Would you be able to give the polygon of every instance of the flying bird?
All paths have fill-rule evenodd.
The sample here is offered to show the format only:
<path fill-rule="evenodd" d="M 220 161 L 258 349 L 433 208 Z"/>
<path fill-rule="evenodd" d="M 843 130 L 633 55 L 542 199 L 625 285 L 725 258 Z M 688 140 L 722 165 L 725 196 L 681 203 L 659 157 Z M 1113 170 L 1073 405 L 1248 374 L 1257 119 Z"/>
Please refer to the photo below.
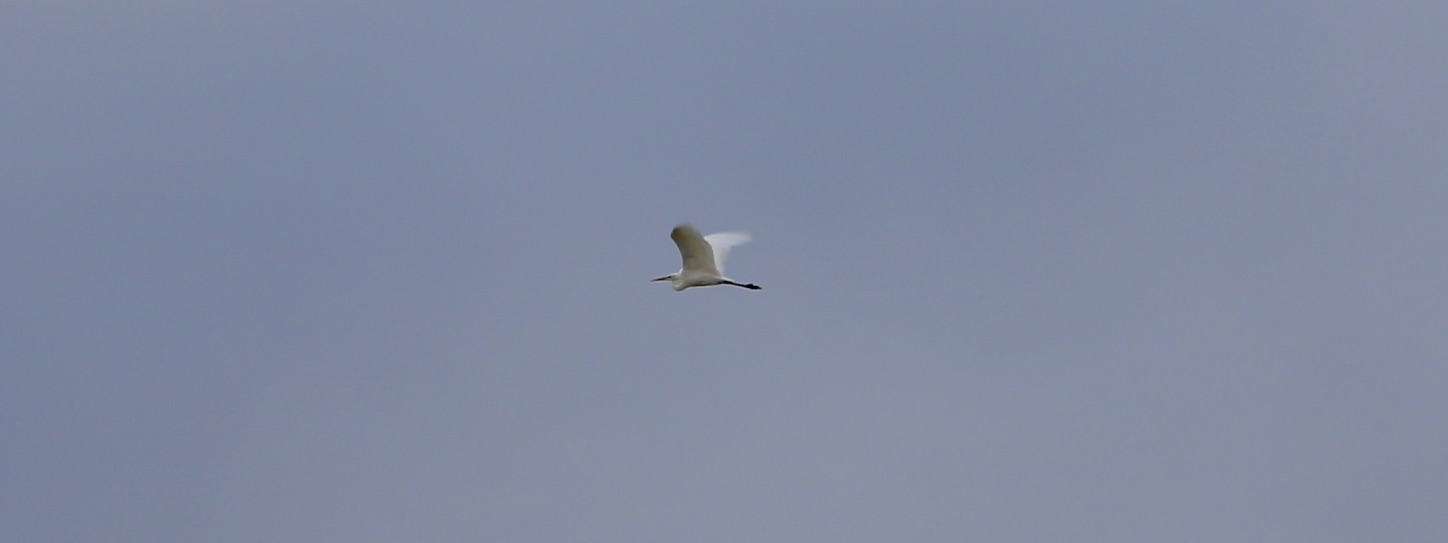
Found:
<path fill-rule="evenodd" d="M 749 234 L 741 232 L 724 232 L 703 236 L 693 227 L 686 223 L 676 226 L 670 234 L 681 254 L 683 263 L 680 270 L 672 274 L 652 279 L 651 282 L 670 281 L 674 290 L 679 291 L 692 287 L 720 285 L 730 285 L 753 290 L 761 290 L 759 286 L 752 284 L 741 284 L 723 276 L 725 261 L 732 247 L 748 242 L 751 238 Z"/>

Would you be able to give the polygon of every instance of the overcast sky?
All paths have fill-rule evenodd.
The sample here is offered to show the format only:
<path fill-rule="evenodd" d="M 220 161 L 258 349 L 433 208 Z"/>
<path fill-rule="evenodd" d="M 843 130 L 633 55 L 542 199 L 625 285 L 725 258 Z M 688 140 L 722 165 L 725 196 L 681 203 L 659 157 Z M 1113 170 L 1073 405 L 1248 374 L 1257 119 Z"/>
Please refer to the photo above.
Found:
<path fill-rule="evenodd" d="M 0 537 L 8 542 L 844 542 L 921 541 L 1284 542 L 1439 541 L 1448 530 L 1448 10 L 1444 2 L 429 2 L 9 2 L 0 8 Z M 755 241 L 734 250 L 729 275 L 764 290 L 711 287 L 680 292 L 647 280 L 679 268 L 669 229 L 686 220 L 705 231 L 750 230 Z"/>

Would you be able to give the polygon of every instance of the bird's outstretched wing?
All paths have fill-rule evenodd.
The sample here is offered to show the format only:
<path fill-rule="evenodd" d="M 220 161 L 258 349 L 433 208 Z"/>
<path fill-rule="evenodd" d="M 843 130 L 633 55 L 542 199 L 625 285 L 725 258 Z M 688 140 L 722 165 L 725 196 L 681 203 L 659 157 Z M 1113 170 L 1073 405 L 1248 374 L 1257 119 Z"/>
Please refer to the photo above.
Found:
<path fill-rule="evenodd" d="M 719 274 L 715 261 L 715 254 L 709 242 L 694 228 L 686 223 L 676 226 L 671 233 L 671 237 L 681 253 L 683 270 L 707 273 L 715 275 Z"/>
<path fill-rule="evenodd" d="M 738 245 L 749 242 L 752 238 L 747 232 L 722 232 L 709 235 L 703 238 L 712 248 L 714 264 L 717 271 L 721 276 L 724 272 L 725 262 L 732 247 Z"/>

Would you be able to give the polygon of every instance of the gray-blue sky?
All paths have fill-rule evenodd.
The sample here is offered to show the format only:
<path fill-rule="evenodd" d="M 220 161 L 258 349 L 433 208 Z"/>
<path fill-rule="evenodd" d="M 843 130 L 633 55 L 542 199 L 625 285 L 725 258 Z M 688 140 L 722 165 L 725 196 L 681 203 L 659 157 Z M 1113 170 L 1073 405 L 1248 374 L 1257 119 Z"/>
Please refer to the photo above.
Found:
<path fill-rule="evenodd" d="M 1448 532 L 1447 462 L 1448 258 L 1448 68 L 1442 3 L 989 4 L 763 3 L 476 4 L 133 2 L 122 5 L 38 3 L 0 7 L 0 282 L 1 540 L 50 541 L 1424 541 Z M 751 229 L 756 241 L 735 251 L 729 272 L 766 290 L 696 289 L 681 294 L 646 280 L 678 267 L 668 228 L 686 219 L 706 230 Z"/>

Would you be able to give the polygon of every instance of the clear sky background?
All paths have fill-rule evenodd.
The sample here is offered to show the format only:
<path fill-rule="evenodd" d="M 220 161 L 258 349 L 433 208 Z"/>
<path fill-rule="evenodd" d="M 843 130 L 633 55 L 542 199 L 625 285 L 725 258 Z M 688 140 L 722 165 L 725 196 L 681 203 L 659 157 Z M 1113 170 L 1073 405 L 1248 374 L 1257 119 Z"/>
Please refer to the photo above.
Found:
<path fill-rule="evenodd" d="M 11 542 L 494 541 L 498 542 L 1441 541 L 1448 524 L 1448 3 L 1436 2 L 576 2 L 155 2 L 7 2 L 0 13 L 0 540 Z M 748 229 L 756 240 L 734 250 L 729 274 L 764 291 L 719 287 L 678 292 L 649 280 L 679 267 L 669 228 L 685 220 L 707 232 Z"/>

